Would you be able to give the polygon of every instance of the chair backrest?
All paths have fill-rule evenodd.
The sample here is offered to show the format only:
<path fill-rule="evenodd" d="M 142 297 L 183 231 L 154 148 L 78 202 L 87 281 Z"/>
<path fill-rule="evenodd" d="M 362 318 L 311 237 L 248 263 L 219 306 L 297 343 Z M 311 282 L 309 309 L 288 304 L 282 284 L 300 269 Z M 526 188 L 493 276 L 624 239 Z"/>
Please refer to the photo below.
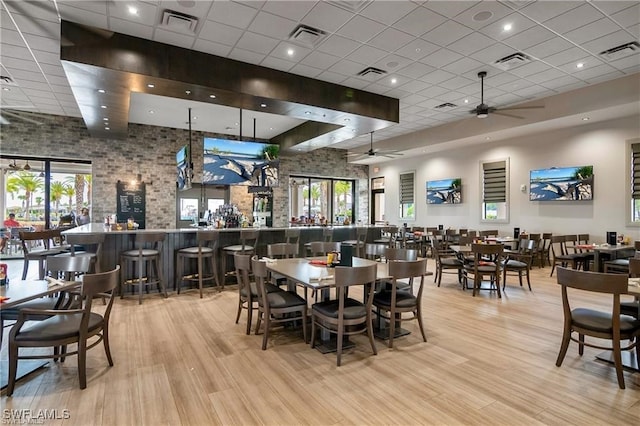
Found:
<path fill-rule="evenodd" d="M 365 246 L 365 258 L 372 260 L 379 260 L 385 253 L 385 249 L 387 249 L 389 245 L 378 243 L 366 243 Z"/>
<path fill-rule="evenodd" d="M 462 236 L 467 236 L 468 232 L 468 229 L 466 228 L 460 228 L 458 232 L 459 235 Z"/>
<path fill-rule="evenodd" d="M 70 249 L 72 256 L 75 255 L 76 246 L 82 246 L 86 252 L 91 253 L 95 253 L 97 258 L 99 258 L 101 254 L 102 248 L 105 238 L 105 234 L 66 234 L 66 242 L 70 245 Z"/>
<path fill-rule="evenodd" d="M 478 232 L 474 230 L 473 231 L 469 231 L 467 232 L 467 236 L 474 238 L 476 238 L 478 236 Z"/>
<path fill-rule="evenodd" d="M 418 250 L 413 249 L 393 248 L 386 248 L 384 252 L 385 257 L 387 261 L 394 260 L 403 260 L 408 261 L 417 260 L 418 256 Z"/>
<path fill-rule="evenodd" d="M 565 251 L 565 254 L 572 253 L 576 253 L 578 250 L 576 246 L 577 242 L 578 244 L 578 239 L 577 235 L 573 234 L 574 235 L 565 235 L 564 238 L 563 246 Z"/>
<path fill-rule="evenodd" d="M 251 264 L 251 260 L 252 256 L 250 254 L 234 253 L 234 262 L 236 274 L 236 278 L 238 283 L 239 291 L 242 295 L 244 289 L 246 295 L 250 295 L 250 284 Z"/>
<path fill-rule="evenodd" d="M 107 327 L 113 303 L 115 292 L 119 282 L 120 266 L 116 265 L 115 269 L 106 272 L 91 274 L 86 274 L 83 276 L 82 291 L 82 295 L 85 305 L 85 313 L 82 318 L 81 329 L 87 329 L 93 299 L 99 297 L 108 298 L 107 304 L 103 314 L 105 328 Z"/>
<path fill-rule="evenodd" d="M 84 274 L 90 271 L 91 265 L 91 258 L 87 256 L 47 256 L 46 261 L 46 270 L 48 271 L 48 275 L 54 278 L 67 280 L 71 280 L 75 278 L 75 274 Z"/>
<path fill-rule="evenodd" d="M 550 249 L 554 257 L 566 254 L 564 244 L 565 240 L 565 236 L 563 235 L 556 235 L 551 237 Z"/>
<path fill-rule="evenodd" d="M 260 234 L 258 230 L 248 229 L 242 229 L 240 232 L 240 237 L 242 248 L 242 252 L 245 252 L 245 247 L 252 247 L 257 251 L 258 240 Z"/>
<path fill-rule="evenodd" d="M 420 226 L 412 226 L 411 229 L 412 232 L 424 232 L 425 228 Z"/>
<path fill-rule="evenodd" d="M 479 234 L 482 237 L 497 237 L 498 235 L 498 231 L 496 230 L 482 230 L 484 231 L 480 231 Z"/>
<path fill-rule="evenodd" d="M 427 259 L 413 260 L 391 260 L 389 263 L 388 268 L 389 275 L 392 276 L 392 292 L 397 292 L 397 286 L 396 284 L 398 280 L 410 279 L 409 280 L 411 291 L 413 294 L 413 286 L 416 278 L 420 278 L 418 285 L 418 293 L 415 295 L 417 299 L 421 298 L 423 290 L 424 280 L 426 273 Z M 395 304 L 395 295 L 392 294 L 392 304 Z"/>
<path fill-rule="evenodd" d="M 290 243 L 276 243 L 272 244 L 267 244 L 267 253 L 268 257 L 276 259 L 281 258 L 290 258 L 297 257 L 299 252 L 299 248 L 298 244 Z"/>
<path fill-rule="evenodd" d="M 633 278 L 637 278 L 640 277 L 640 258 L 635 258 L 635 257 L 629 259 L 629 277 Z"/>
<path fill-rule="evenodd" d="M 326 242 L 332 242 L 333 240 L 333 228 L 329 227 L 324 227 L 323 230 L 322 234 L 323 236 L 323 240 Z"/>
<path fill-rule="evenodd" d="M 479 255 L 484 256 L 490 256 L 501 255 L 503 252 L 503 244 L 472 244 L 472 252 Z"/>
<path fill-rule="evenodd" d="M 588 234 L 578 234 L 578 242 L 581 244 L 587 244 L 589 243 L 590 235 Z"/>
<path fill-rule="evenodd" d="M 609 274 L 576 270 L 562 267 L 558 267 L 557 282 L 564 287 L 568 287 L 586 291 L 618 295 L 626 293 L 628 288 L 628 278 L 623 274 Z"/>
<path fill-rule="evenodd" d="M 360 242 L 365 243 L 367 238 L 368 232 L 368 228 L 366 227 L 358 227 L 356 230 L 356 239 Z"/>
<path fill-rule="evenodd" d="M 461 235 L 458 241 L 459 243 L 459 245 L 469 245 L 473 242 L 474 238 L 474 237 L 466 235 Z"/>
<path fill-rule="evenodd" d="M 256 282 L 256 286 L 258 297 L 258 301 L 260 305 L 265 306 L 269 305 L 266 289 L 265 291 L 265 286 L 269 280 L 270 275 L 266 265 L 266 262 L 258 259 L 258 256 L 254 255 L 251 259 L 251 269 Z"/>
<path fill-rule="evenodd" d="M 541 234 L 539 233 L 531 233 L 528 235 L 528 239 L 533 241 L 537 244 L 541 237 Z"/>
<path fill-rule="evenodd" d="M 23 253 L 28 254 L 32 248 L 42 248 L 48 250 L 54 246 L 52 239 L 54 235 L 51 230 L 44 230 L 40 231 L 30 231 L 26 232 L 22 231 L 19 232 L 19 237 L 22 242 L 23 249 Z"/>
<path fill-rule="evenodd" d="M 285 229 L 285 241 L 286 243 L 299 245 L 300 235 L 300 229 L 298 228 L 289 228 Z"/>
<path fill-rule="evenodd" d="M 355 285 L 371 284 L 375 283 L 377 275 L 377 265 L 373 264 L 373 265 L 354 267 L 345 267 L 337 266 L 335 269 L 335 282 L 337 288 Z"/>
<path fill-rule="evenodd" d="M 198 230 L 196 234 L 196 240 L 198 244 L 199 248 L 207 247 L 214 250 L 214 253 L 217 249 L 219 244 L 219 239 L 220 233 L 216 230 Z"/>
<path fill-rule="evenodd" d="M 340 242 L 335 242 L 315 241 L 310 243 L 310 251 L 312 256 L 316 256 L 325 255 L 330 252 L 340 251 Z"/>

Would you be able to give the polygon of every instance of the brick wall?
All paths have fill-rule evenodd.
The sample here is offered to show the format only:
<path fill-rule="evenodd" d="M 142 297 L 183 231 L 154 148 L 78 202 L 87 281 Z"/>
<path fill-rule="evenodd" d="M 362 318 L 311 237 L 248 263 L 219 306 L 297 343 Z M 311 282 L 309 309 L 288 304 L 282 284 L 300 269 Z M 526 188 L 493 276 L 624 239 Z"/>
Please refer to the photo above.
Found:
<path fill-rule="evenodd" d="M 88 134 L 82 118 L 49 115 L 40 126 L 16 120 L 9 125 L 2 125 L 0 129 L 0 153 L 38 157 L 90 160 L 92 164 L 93 183 L 92 216 L 94 221 L 116 211 L 116 181 L 121 180 L 131 180 L 139 174 L 146 183 L 146 219 L 148 228 L 175 228 L 176 215 L 175 152 L 189 142 L 188 130 L 133 124 L 129 124 L 129 135 L 127 140 L 114 140 L 93 138 Z M 368 166 L 347 164 L 343 150 L 321 149 L 308 154 L 282 155 L 280 163 L 280 186 L 274 189 L 274 226 L 285 226 L 289 217 L 289 203 L 288 179 L 291 174 L 299 174 L 321 177 L 343 177 L 357 180 L 357 192 L 356 196 L 357 218 L 364 222 L 368 221 Z M 192 137 L 195 181 L 199 181 L 203 162 L 203 137 L 208 136 L 234 139 L 234 136 L 210 134 L 194 131 Z M 244 187 L 231 187 L 231 202 L 237 204 L 244 213 L 251 217 L 252 197 Z"/>

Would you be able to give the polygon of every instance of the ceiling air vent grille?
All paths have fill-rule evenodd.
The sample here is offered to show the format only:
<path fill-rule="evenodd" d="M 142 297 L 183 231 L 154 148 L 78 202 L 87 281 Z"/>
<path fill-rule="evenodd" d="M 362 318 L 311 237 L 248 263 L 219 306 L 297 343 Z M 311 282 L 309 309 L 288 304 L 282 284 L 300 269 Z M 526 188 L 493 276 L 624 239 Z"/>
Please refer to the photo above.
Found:
<path fill-rule="evenodd" d="M 165 26 L 172 30 L 177 31 L 195 33 L 196 28 L 198 23 L 198 18 L 193 16 L 178 12 L 166 9 L 163 13 L 162 18 L 161 25 Z"/>
<path fill-rule="evenodd" d="M 449 111 L 458 107 L 456 105 L 452 103 L 447 102 L 442 104 L 441 104 L 434 107 L 434 109 L 436 109 L 440 111 Z"/>
<path fill-rule="evenodd" d="M 334 5 L 354 13 L 359 13 L 373 1 L 371 0 L 356 0 L 352 1 L 344 0 L 329 0 L 325 2 Z"/>
<path fill-rule="evenodd" d="M 494 64 L 498 67 L 504 70 L 508 70 L 530 62 L 531 58 L 523 53 L 518 52 L 513 54 L 497 60 Z"/>
<path fill-rule="evenodd" d="M 288 39 L 306 46 L 313 47 L 317 46 L 324 38 L 326 36 L 326 32 L 322 30 L 301 24 L 300 23 L 290 34 Z"/>
<path fill-rule="evenodd" d="M 603 57 L 609 61 L 613 61 L 619 59 L 632 55 L 640 51 L 640 45 L 637 41 L 633 41 L 604 51 L 598 54 Z"/>
<path fill-rule="evenodd" d="M 363 77 L 367 77 L 378 76 L 386 74 L 387 72 L 381 69 L 380 69 L 373 67 L 369 67 L 357 73 L 357 75 Z"/>

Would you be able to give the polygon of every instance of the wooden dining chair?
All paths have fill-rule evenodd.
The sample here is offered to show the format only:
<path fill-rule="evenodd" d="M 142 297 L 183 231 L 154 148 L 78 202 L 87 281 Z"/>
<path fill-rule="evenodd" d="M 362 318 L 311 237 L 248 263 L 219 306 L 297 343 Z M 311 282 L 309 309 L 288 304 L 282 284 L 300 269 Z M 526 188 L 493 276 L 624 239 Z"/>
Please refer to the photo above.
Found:
<path fill-rule="evenodd" d="M 396 329 L 403 321 L 417 320 L 424 341 L 427 341 L 422 318 L 422 296 L 426 272 L 427 258 L 418 260 L 389 260 L 389 274 L 392 278 L 390 286 L 376 293 L 373 298 L 373 304 L 376 308 L 378 318 L 388 322 L 388 348 L 393 348 Z M 406 313 L 411 313 L 410 318 L 402 315 Z M 409 287 L 403 284 L 408 281 Z"/>
<path fill-rule="evenodd" d="M 368 232 L 368 227 L 357 227 L 356 230 L 356 240 L 352 239 L 343 241 L 342 243 L 352 245 L 355 249 L 353 254 L 357 257 L 364 257 L 364 250 L 367 238 Z"/>
<path fill-rule="evenodd" d="M 503 245 L 499 244 L 484 244 L 472 244 L 472 251 L 474 259 L 471 264 L 464 264 L 464 270 L 465 274 L 464 278 L 466 283 L 471 277 L 473 280 L 473 297 L 480 290 L 485 290 L 496 291 L 499 299 L 501 298 L 500 281 L 502 270 Z M 488 287 L 481 287 L 487 277 L 489 278 Z"/>
<path fill-rule="evenodd" d="M 38 260 L 38 275 L 40 280 L 44 279 L 45 271 L 45 261 L 47 257 L 63 253 L 68 249 L 68 246 L 60 244 L 60 233 L 53 230 L 42 230 L 44 231 L 19 232 L 19 236 L 22 244 L 24 259 L 23 271 L 22 276 L 22 280 L 26 280 L 30 261 L 34 260 Z"/>
<path fill-rule="evenodd" d="M 555 366 L 560 367 L 566 355 L 570 341 L 578 342 L 578 355 L 583 356 L 585 346 L 593 347 L 612 351 L 619 388 L 624 389 L 625 385 L 621 355 L 621 351 L 635 349 L 637 365 L 640 365 L 640 322 L 634 318 L 626 315 L 621 315 L 620 300 L 620 295 L 627 293 L 628 281 L 625 275 L 599 273 L 575 270 L 558 267 L 557 281 L 561 288 L 564 318 L 563 338 Z M 610 295 L 613 301 L 612 310 L 608 312 L 598 311 L 588 308 L 572 308 L 570 302 L 568 288 L 584 292 L 592 292 Z M 592 343 L 585 341 L 585 336 L 601 339 L 611 340 L 611 346 L 603 347 L 600 342 Z M 625 347 L 621 347 L 622 340 L 629 340 L 630 344 Z M 579 334 L 577 339 L 573 337 L 573 333 Z"/>
<path fill-rule="evenodd" d="M 552 258 L 552 269 L 550 275 L 552 277 L 556 266 L 566 267 L 570 264 L 573 269 L 577 269 L 578 264 L 579 260 L 575 253 L 571 254 L 567 253 L 565 243 L 566 236 L 562 235 L 551 236 L 551 242 L 550 247 Z"/>
<path fill-rule="evenodd" d="M 436 239 L 432 236 L 430 239 L 430 245 L 436 264 L 436 271 L 434 277 L 434 282 L 437 282 L 437 287 L 441 286 L 442 275 L 446 273 L 455 273 L 458 277 L 458 281 L 462 282 L 462 272 L 464 268 L 464 263 L 452 252 L 444 250 L 441 242 Z"/>
<path fill-rule="evenodd" d="M 640 319 L 640 297 L 635 296 L 633 301 L 621 301 L 621 313 L 627 315 L 633 316 L 637 319 Z M 640 278 L 640 256 L 636 256 L 636 257 L 628 259 L 628 278 Z"/>
<path fill-rule="evenodd" d="M 264 329 L 262 346 L 262 350 L 266 350 L 268 342 L 269 335 L 273 326 L 279 324 L 295 322 L 301 322 L 304 340 L 307 344 L 307 301 L 293 291 L 268 291 L 269 279 L 269 275 L 265 261 L 258 260 L 255 255 L 251 261 L 252 269 L 256 282 L 258 309 L 258 317 L 255 330 L 256 336 L 259 332 L 261 323 L 264 319 Z"/>
<path fill-rule="evenodd" d="M 312 257 L 317 256 L 324 256 L 328 253 L 333 252 L 340 252 L 340 243 L 338 242 L 312 241 L 314 242 L 310 242 L 309 247 L 310 253 Z"/>
<path fill-rule="evenodd" d="M 87 351 L 102 342 L 109 365 L 114 366 L 109 344 L 109 322 L 115 290 L 118 286 L 119 278 L 119 265 L 114 270 L 102 273 L 84 275 L 81 290 L 81 306 L 77 308 L 60 310 L 21 309 L 16 323 L 9 334 L 9 369 L 7 391 L 7 396 L 12 396 L 15 386 L 18 363 L 19 359 L 42 359 L 47 358 L 60 359 L 72 355 L 78 355 L 78 372 L 80 389 L 86 389 L 86 361 Z M 20 356 L 20 348 L 27 348 L 66 347 L 71 344 L 77 344 L 77 349 L 72 352 L 54 350 L 53 353 L 35 355 L 31 352 Z M 105 308 L 100 308 L 100 313 L 92 311 L 92 300 L 97 297 L 105 297 L 109 299 Z M 49 318 L 25 327 L 32 316 L 41 316 L 49 314 Z M 96 336 L 94 341 L 88 341 Z"/>
<path fill-rule="evenodd" d="M 520 288 L 523 284 L 523 274 L 526 278 L 529 290 L 531 291 L 530 272 L 534 254 L 536 251 L 536 244 L 534 240 L 522 239 L 519 242 L 518 250 L 514 252 L 505 253 L 505 260 L 503 266 L 503 291 L 506 287 L 507 279 L 507 275 L 517 275 L 519 280 Z"/>
<path fill-rule="evenodd" d="M 367 333 L 373 354 L 378 355 L 373 336 L 372 312 L 373 292 L 377 273 L 377 265 L 357 267 L 335 267 L 336 298 L 312 304 L 311 335 L 311 348 L 315 347 L 316 328 L 318 328 L 337 335 L 337 366 L 341 365 L 343 342 L 343 337 L 356 334 Z M 351 286 L 365 286 L 364 302 L 347 297 L 346 290 Z"/>
<path fill-rule="evenodd" d="M 380 243 L 367 243 L 365 246 L 365 258 L 371 260 L 380 261 L 383 259 L 385 251 L 388 247 L 388 245 Z"/>

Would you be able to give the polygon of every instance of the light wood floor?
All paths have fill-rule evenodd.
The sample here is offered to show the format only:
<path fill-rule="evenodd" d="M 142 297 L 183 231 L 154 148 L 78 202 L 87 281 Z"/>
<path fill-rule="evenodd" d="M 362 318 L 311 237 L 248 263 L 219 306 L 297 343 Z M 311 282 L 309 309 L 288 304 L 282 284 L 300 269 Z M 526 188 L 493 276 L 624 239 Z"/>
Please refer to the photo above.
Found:
<path fill-rule="evenodd" d="M 562 316 L 558 285 L 548 277 L 550 269 L 533 269 L 533 292 L 518 287 L 512 277 L 502 300 L 486 292 L 472 299 L 471 292 L 461 290 L 454 275 L 445 275 L 442 287 L 437 288 L 429 277 L 423 303 L 428 343 L 422 342 L 415 321 L 406 324 L 413 334 L 396 340 L 396 348 L 389 350 L 383 341 L 377 341 L 378 355 L 373 357 L 365 336 L 355 337 L 356 347 L 343 356 L 343 365 L 337 369 L 334 354 L 323 355 L 303 343 L 300 333 L 284 330 L 275 334 L 266 351 L 261 351 L 261 336 L 244 335 L 246 315 L 234 325 L 237 297 L 235 287 L 221 293 L 209 288 L 204 299 L 199 299 L 196 291 L 170 295 L 167 300 L 150 294 L 140 307 L 134 298 L 116 301 L 112 315 L 111 339 L 115 365 L 109 369 L 101 345 L 89 351 L 87 390 L 79 390 L 75 356 L 62 364 L 54 363 L 19 383 L 12 398 L 2 395 L 0 402 L 5 409 L 68 409 L 69 420 L 46 420 L 45 424 L 85 425 L 234 424 L 296 425 L 301 424 L 492 424 L 609 424 L 640 425 L 640 374 L 625 372 L 627 390 L 618 389 L 613 367 L 595 360 L 597 350 L 586 348 L 584 357 L 577 356 L 577 348 L 573 343 L 561 368 L 554 366 L 561 337 Z M 579 301 L 608 309 L 604 300 L 590 296 Z"/>

